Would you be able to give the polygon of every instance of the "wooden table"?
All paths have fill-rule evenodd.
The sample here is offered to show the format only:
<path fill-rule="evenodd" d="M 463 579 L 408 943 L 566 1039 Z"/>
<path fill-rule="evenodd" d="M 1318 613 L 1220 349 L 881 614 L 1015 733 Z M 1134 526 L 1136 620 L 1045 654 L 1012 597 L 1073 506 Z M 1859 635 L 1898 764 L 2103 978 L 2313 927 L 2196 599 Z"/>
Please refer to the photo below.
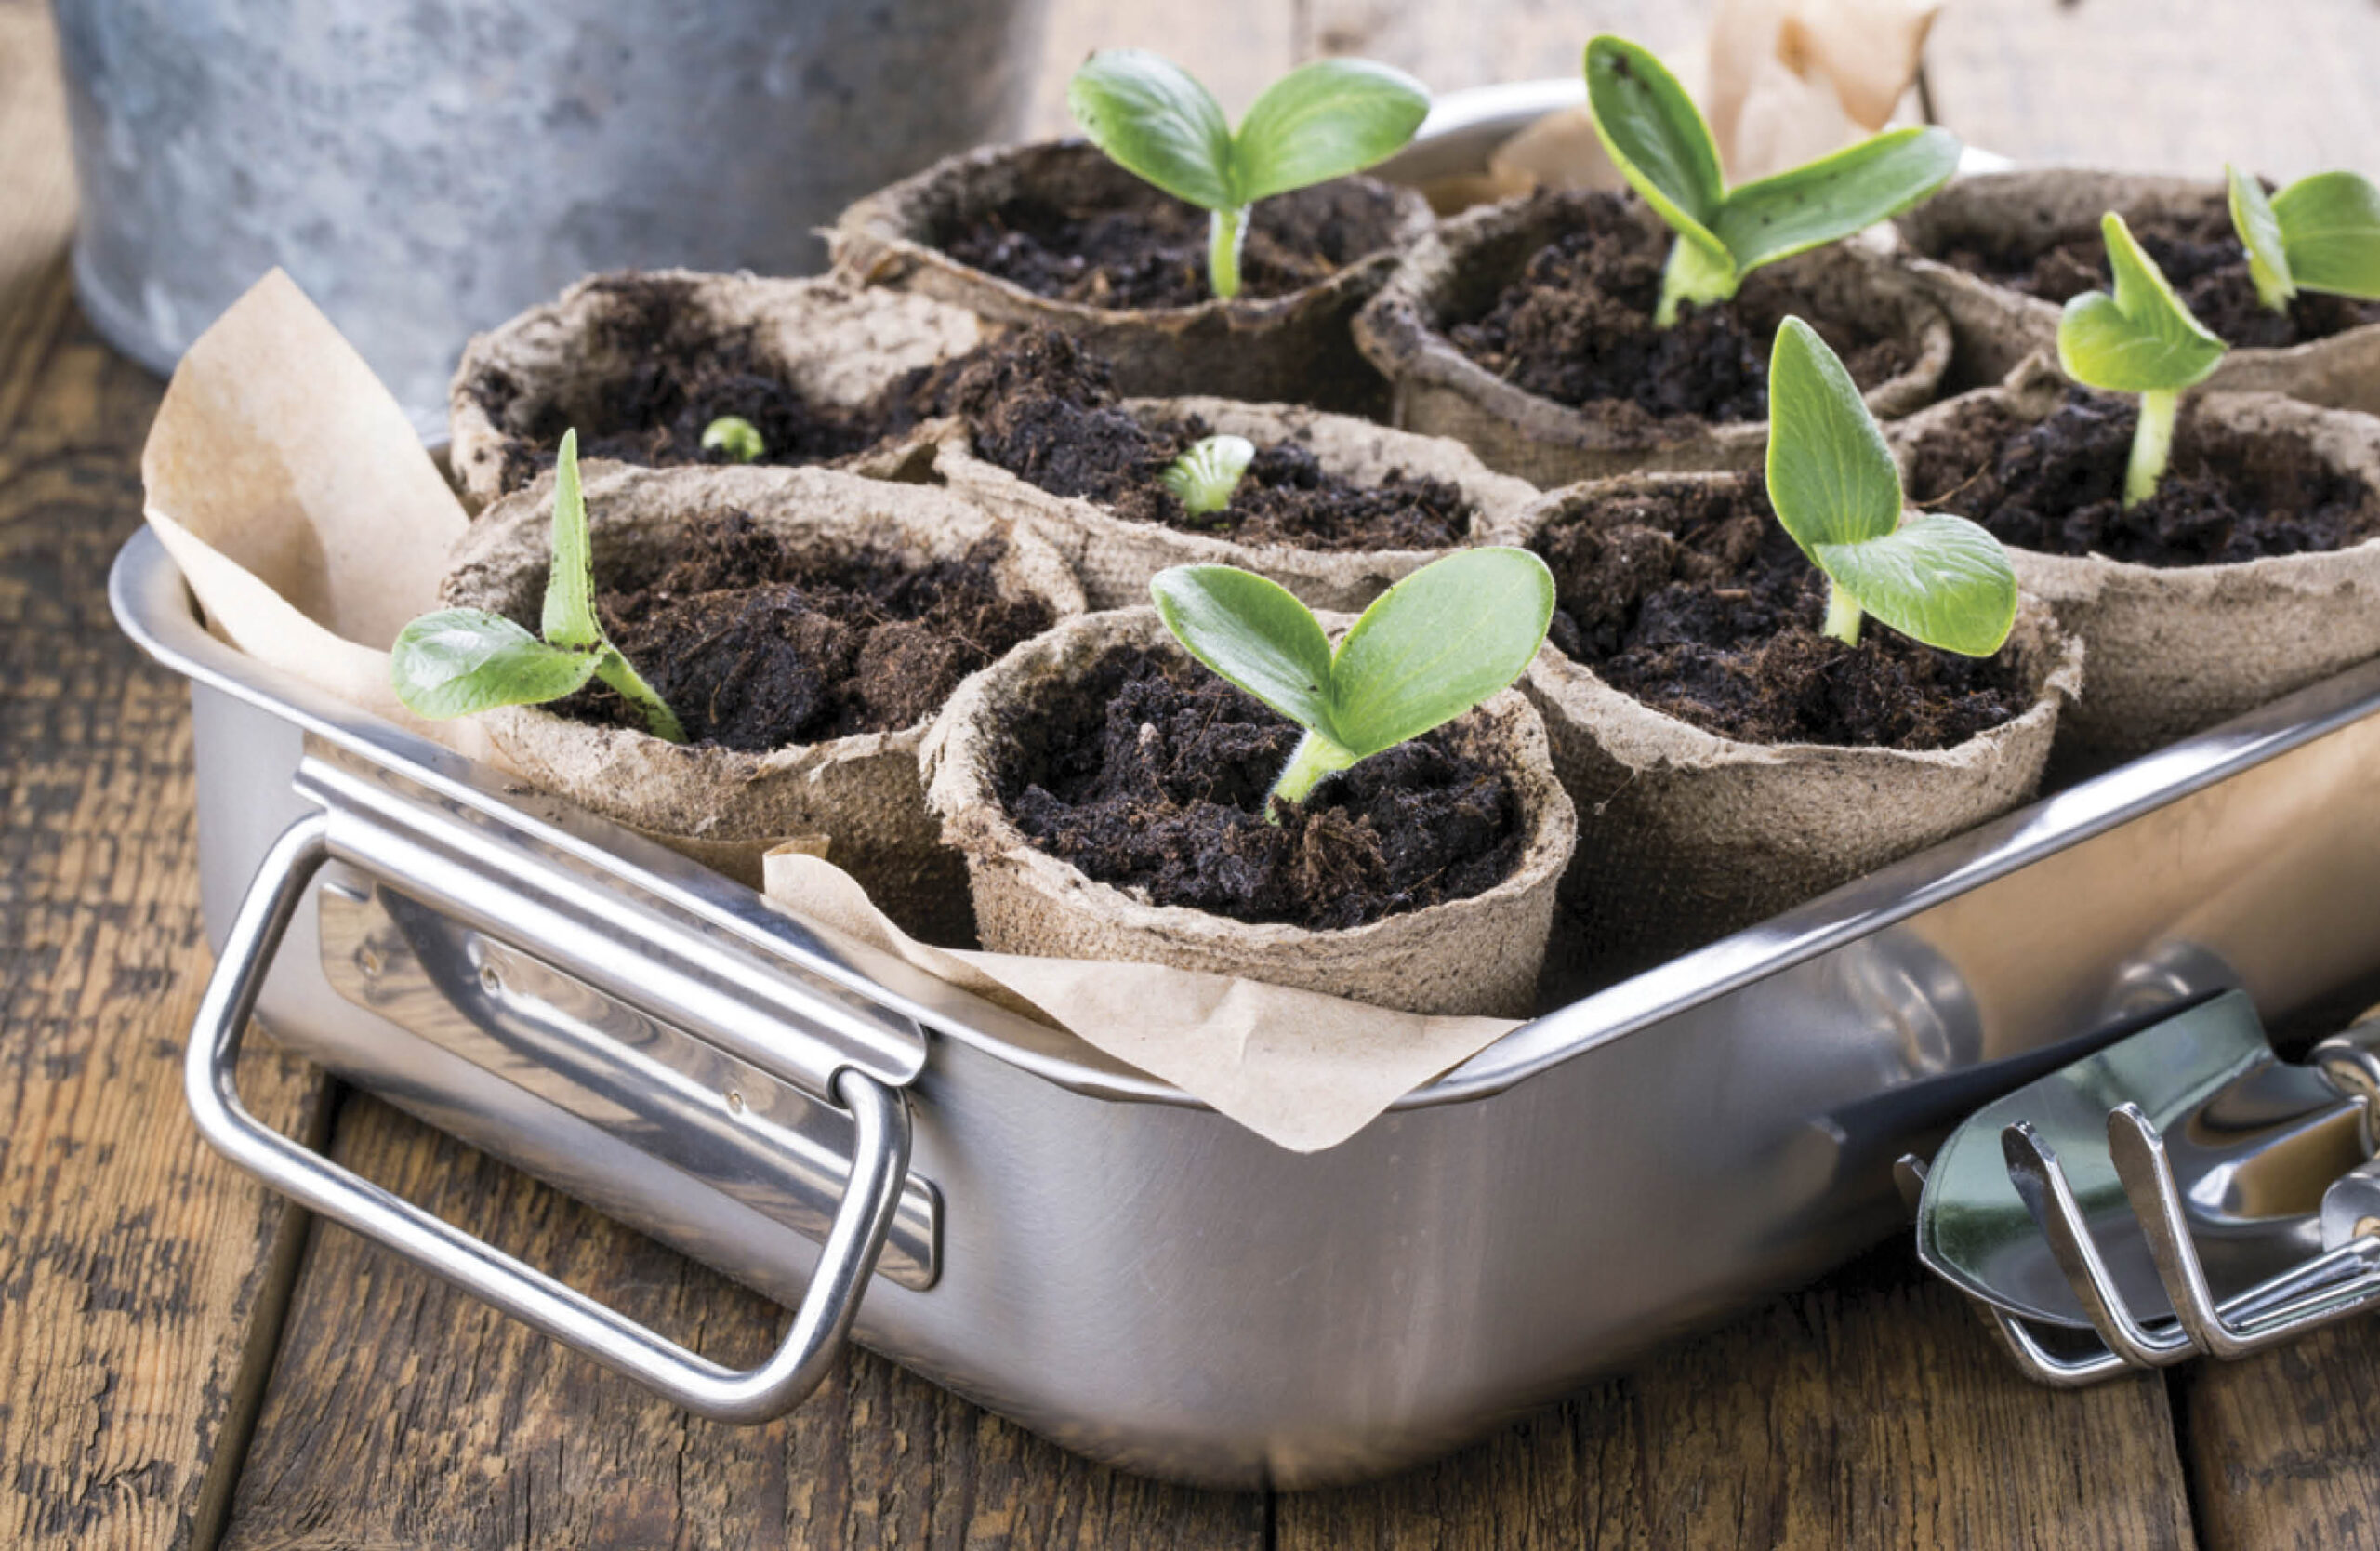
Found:
<path fill-rule="evenodd" d="M 11 1546 L 735 1546 L 1518 1548 L 1595 1545 L 2380 1546 L 2380 1319 L 2343 1328 L 2276 1355 L 2059 1396 L 2019 1382 L 1968 1310 L 1894 1245 L 1435 1465 L 1361 1490 L 1280 1496 L 1194 1493 L 1093 1467 L 866 1354 L 853 1354 L 795 1417 L 754 1430 L 694 1422 L 337 1230 L 314 1228 L 203 1149 L 179 1099 L 179 1047 L 208 967 L 194 877 L 189 726 L 183 690 L 117 637 L 102 600 L 106 564 L 139 516 L 138 454 L 159 385 L 99 341 L 71 299 L 65 253 L 73 204 L 46 12 L 28 0 L 0 0 L 0 1544 Z M 2283 175 L 2341 164 L 2380 173 L 2380 8 L 2366 0 L 2252 6 L 2217 0 L 1952 0 L 1930 52 L 1936 110 L 1972 140 L 2016 155 L 2213 173 L 2226 158 Z M 1548 7 L 1533 0 L 1216 0 L 1196 7 L 1054 0 L 1037 121 L 1058 125 L 1064 74 L 1093 42 L 1137 42 L 1174 53 L 1236 105 L 1293 60 L 1335 49 L 1391 60 L 1443 87 L 1573 70 L 1585 33 L 1606 25 L 1671 48 L 1698 36 L 1710 0 Z M 341 1160 L 710 1354 L 747 1361 L 764 1350 L 780 1313 L 727 1282 L 367 1099 L 345 1097 L 265 1050 L 243 1080 L 260 1115 L 324 1140 Z M 2120 94 L 2092 93 L 2104 60 Z"/>

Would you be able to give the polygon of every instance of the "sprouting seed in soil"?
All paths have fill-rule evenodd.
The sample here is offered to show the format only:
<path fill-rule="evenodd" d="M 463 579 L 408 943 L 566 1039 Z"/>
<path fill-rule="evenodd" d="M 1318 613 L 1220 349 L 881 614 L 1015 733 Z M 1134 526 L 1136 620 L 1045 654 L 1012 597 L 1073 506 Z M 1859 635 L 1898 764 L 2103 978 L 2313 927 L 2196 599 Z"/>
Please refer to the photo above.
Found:
<path fill-rule="evenodd" d="M 1198 441 L 1158 474 L 1158 482 L 1180 500 L 1187 513 L 1194 516 L 1210 516 L 1226 510 L 1257 450 L 1250 441 L 1236 435 L 1220 434 Z"/>
<path fill-rule="evenodd" d="M 721 451 L 734 462 L 747 464 L 754 462 L 766 455 L 766 443 L 759 431 L 749 420 L 738 416 L 727 415 L 712 419 L 701 432 L 700 446 L 704 451 Z"/>
<path fill-rule="evenodd" d="M 1905 511 L 1902 483 L 1888 446 L 1846 368 L 1809 325 L 1789 316 L 1777 333 L 1768 377 L 1770 413 L 1765 480 L 1771 504 L 1785 530 L 1831 583 L 1824 633 L 1856 646 L 1865 614 L 1929 646 L 1970 656 L 1988 656 L 2003 646 L 2014 625 L 2018 586 L 2008 555 L 1996 538 L 1977 524 L 1956 515 Z"/>
<path fill-rule="evenodd" d="M 441 721 L 507 706 L 542 704 L 563 698 L 599 678 L 640 710 L 652 735 L 676 744 L 686 740 L 679 719 L 605 635 L 596 616 L 589 535 L 573 428 L 562 436 L 558 454 L 553 498 L 552 555 L 541 618 L 542 639 L 503 616 L 473 608 L 445 608 L 416 617 L 400 631 L 391 652 L 391 683 L 402 704 L 425 718 Z"/>
<path fill-rule="evenodd" d="M 1495 547 L 1459 550 L 1408 575 L 1375 599 L 1335 648 L 1307 606 L 1277 583 L 1236 567 L 1211 564 L 1172 567 L 1153 577 L 1150 590 L 1163 621 L 1180 643 L 1200 663 L 1304 730 L 1266 800 L 1267 817 L 1277 818 L 1276 804 L 1302 802 L 1323 777 L 1441 726 L 1511 684 L 1525 670 L 1545 636 L 1554 603 L 1554 582 L 1543 561 L 1526 549 Z"/>
<path fill-rule="evenodd" d="M 1590 112 L 1598 137 L 1618 170 L 1675 232 L 1655 315 L 1657 327 L 1674 325 L 1681 303 L 1708 304 L 1730 299 L 1752 269 L 1831 243 L 1899 213 L 1929 197 L 1955 173 L 1962 148 L 1956 137 L 1937 127 L 1911 127 L 1884 133 L 1798 167 L 1730 189 L 1726 184 L 1714 139 L 1704 119 L 1674 78 L 1649 51 L 1621 38 L 1605 33 L 1588 44 L 1584 63 Z"/>
<path fill-rule="evenodd" d="M 2105 213 L 2101 225 L 2113 281 L 2111 291 L 2083 292 L 2066 302 L 2056 335 L 2062 370 L 2075 380 L 2104 391 L 2139 394 L 2138 421 L 2128 461 L 2122 503 L 2128 508 L 2151 497 L 2169 462 L 2181 391 L 2206 379 L 2222 359 L 2227 345 L 2190 312 L 2118 214 Z"/>
<path fill-rule="evenodd" d="M 1418 81 L 1390 67 L 1355 59 L 1326 59 L 1291 71 L 1263 92 L 1234 132 L 1213 96 L 1186 72 L 1158 54 L 1135 48 L 1096 51 L 1077 72 L 1068 85 L 1068 109 L 1087 138 L 1124 169 L 1210 215 L 1208 269 L 1211 291 L 1218 298 L 1236 296 L 1250 207 L 1261 199 L 1358 172 L 1408 144 L 1429 110 L 1428 92 Z"/>
<path fill-rule="evenodd" d="M 2226 166 L 2230 219 L 2247 252 L 2253 282 L 2264 306 L 2284 312 L 2300 289 L 2366 300 L 2380 299 L 2380 188 L 2354 172 L 2335 171 L 2308 175 L 2268 197 L 2259 181 Z"/>

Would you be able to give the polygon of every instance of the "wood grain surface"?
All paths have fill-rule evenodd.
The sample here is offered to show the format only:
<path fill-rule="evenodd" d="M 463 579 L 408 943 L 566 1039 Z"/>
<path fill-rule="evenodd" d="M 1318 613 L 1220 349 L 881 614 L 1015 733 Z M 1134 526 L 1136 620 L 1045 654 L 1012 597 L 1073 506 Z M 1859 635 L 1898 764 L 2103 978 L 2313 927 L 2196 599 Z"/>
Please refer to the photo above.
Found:
<path fill-rule="evenodd" d="M 304 1227 L 200 1146 L 178 1097 L 180 1042 L 209 961 L 197 911 L 186 700 L 114 634 L 103 603 L 105 563 L 138 519 L 137 454 L 157 388 L 93 338 L 64 278 L 72 195 L 46 8 L 0 0 L 0 1545 L 272 1548 L 742 1546 L 1480 1548 L 1602 1546 L 2380 1547 L 2380 1321 L 2342 1328 L 2270 1357 L 2060 1396 L 2019 1381 L 1966 1308 L 1892 1246 L 1434 1465 L 1360 1490 L 1279 1496 L 1189 1492 L 1094 1467 L 866 1354 L 853 1354 L 793 1418 L 750 1430 L 693 1421 L 336 1229 Z M 1937 109 L 1970 139 L 2016 155 L 2197 171 L 2234 159 L 2282 175 L 2339 164 L 2380 171 L 2380 5 L 2348 0 L 2252 7 L 2215 0 L 1951 0 L 1930 55 Z M 1609 3 L 1577 11 L 1534 0 L 1224 0 L 1198 7 L 1052 0 L 1034 124 L 1062 128 L 1064 75 L 1097 43 L 1137 42 L 1183 59 L 1236 111 L 1281 69 L 1321 51 L 1366 52 L 1447 87 L 1572 70 L 1582 37 L 1606 27 L 1690 48 L 1708 4 Z M 251 1104 L 271 1122 L 326 1133 L 342 1160 L 718 1359 L 748 1362 L 774 1338 L 782 1310 L 368 1098 L 349 1097 L 331 1122 L 319 1082 L 265 1050 L 243 1075 Z M 2124 90 L 2107 92 L 2096 60 L 2122 46 Z"/>

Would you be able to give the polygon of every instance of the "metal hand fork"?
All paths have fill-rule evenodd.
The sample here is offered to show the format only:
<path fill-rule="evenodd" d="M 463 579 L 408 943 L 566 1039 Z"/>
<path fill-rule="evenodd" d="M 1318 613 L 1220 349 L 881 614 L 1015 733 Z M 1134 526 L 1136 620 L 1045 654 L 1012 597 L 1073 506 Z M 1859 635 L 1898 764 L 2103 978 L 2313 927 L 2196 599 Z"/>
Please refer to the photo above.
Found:
<path fill-rule="evenodd" d="M 2020 1367 L 2043 1384 L 2070 1387 L 2202 1354 L 2228 1358 L 2265 1348 L 2380 1302 L 2380 1163 L 2374 1163 L 2374 1094 L 2380 1094 L 2380 1026 L 2367 1026 L 2320 1045 L 2307 1067 L 2275 1059 L 2245 997 L 2234 992 L 2188 1011 L 1984 1107 L 1951 1135 L 1930 1168 L 1903 1159 L 1903 1187 L 1916 1198 L 1921 1258 L 1975 1299 Z M 2092 1330 L 2098 1343 L 2076 1354 L 2055 1351 L 2031 1328 L 2036 1324 Z"/>

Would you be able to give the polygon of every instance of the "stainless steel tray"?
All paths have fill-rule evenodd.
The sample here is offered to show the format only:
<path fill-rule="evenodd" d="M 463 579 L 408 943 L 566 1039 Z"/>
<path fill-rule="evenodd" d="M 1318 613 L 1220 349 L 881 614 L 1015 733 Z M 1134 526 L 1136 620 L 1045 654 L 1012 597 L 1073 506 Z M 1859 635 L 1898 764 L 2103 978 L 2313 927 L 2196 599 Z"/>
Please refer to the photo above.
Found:
<path fill-rule="evenodd" d="M 698 1410 L 742 1417 L 789 1404 L 821 1372 L 855 1302 L 858 1341 L 1073 1448 L 1130 1468 L 1204 1482 L 1298 1487 L 1377 1474 L 1458 1444 L 1659 1339 L 1836 1261 L 1897 1223 L 1891 1160 L 1986 1099 L 2103 1042 L 2124 1019 L 2175 1000 L 2237 985 L 2274 1019 L 2346 993 L 2380 968 L 2379 663 L 2026 809 L 1773 921 L 1537 1019 L 1407 1099 L 1345 1145 L 1315 1156 L 1285 1153 L 1156 1080 L 932 980 L 869 981 L 758 895 L 259 667 L 206 633 L 169 557 L 143 532 L 117 558 L 111 594 L 121 626 L 152 656 L 192 682 L 204 903 L 223 958 L 192 1044 L 191 1097 L 207 1133 L 274 1184 Z M 777 1359 L 748 1375 L 707 1365 L 255 1127 L 228 1093 L 228 1057 L 248 1001 L 281 1044 L 801 1310 Z"/>

